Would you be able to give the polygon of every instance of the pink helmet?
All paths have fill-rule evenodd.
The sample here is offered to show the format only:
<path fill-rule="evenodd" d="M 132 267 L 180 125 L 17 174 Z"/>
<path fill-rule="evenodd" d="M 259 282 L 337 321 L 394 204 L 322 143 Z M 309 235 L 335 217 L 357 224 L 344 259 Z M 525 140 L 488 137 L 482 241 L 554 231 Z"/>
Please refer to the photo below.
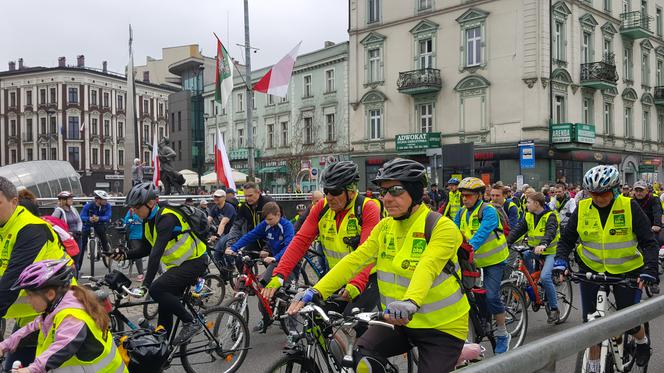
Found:
<path fill-rule="evenodd" d="M 62 259 L 58 260 L 45 260 L 34 263 L 25 268 L 11 289 L 13 291 L 22 289 L 29 290 L 37 290 L 46 287 L 60 287 L 69 286 L 74 275 L 74 269 L 69 263 L 70 259 Z"/>

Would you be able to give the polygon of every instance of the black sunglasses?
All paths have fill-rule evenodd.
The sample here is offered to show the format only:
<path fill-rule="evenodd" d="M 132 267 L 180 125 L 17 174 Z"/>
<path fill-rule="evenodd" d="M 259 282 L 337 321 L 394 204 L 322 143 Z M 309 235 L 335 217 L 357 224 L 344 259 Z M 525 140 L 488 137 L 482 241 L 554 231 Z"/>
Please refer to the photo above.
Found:
<path fill-rule="evenodd" d="M 344 191 L 344 189 L 338 188 L 324 188 L 323 190 L 325 195 L 329 194 L 336 197 L 337 196 L 341 195 Z"/>
<path fill-rule="evenodd" d="M 381 196 L 385 197 L 384 196 L 389 193 L 391 196 L 395 197 L 400 195 L 407 191 L 406 190 L 403 186 L 399 185 L 394 185 L 388 188 L 380 188 L 379 192 Z"/>

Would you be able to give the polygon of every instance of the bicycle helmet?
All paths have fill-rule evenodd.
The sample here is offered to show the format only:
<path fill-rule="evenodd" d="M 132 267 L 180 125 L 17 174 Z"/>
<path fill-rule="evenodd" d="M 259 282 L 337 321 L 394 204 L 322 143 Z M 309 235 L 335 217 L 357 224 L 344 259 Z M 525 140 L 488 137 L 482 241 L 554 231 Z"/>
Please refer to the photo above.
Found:
<path fill-rule="evenodd" d="M 47 287 L 65 287 L 70 285 L 74 275 L 74 269 L 69 263 L 70 259 L 62 259 L 58 260 L 45 260 L 34 263 L 25 268 L 11 288 L 12 291 L 24 289 L 27 290 L 38 290 Z"/>
<path fill-rule="evenodd" d="M 109 196 L 107 192 L 103 190 L 95 190 L 94 192 L 93 190 L 93 195 L 96 199 L 97 198 L 104 200 L 108 200 L 109 198 Z"/>
<path fill-rule="evenodd" d="M 614 188 L 618 187 L 620 183 L 620 175 L 618 170 L 613 166 L 599 165 L 601 166 L 596 166 L 587 171 L 583 179 L 583 187 L 589 192 L 600 193 L 612 190 Z"/>
<path fill-rule="evenodd" d="M 377 177 L 371 181 L 376 185 L 380 185 L 381 182 L 386 181 L 401 181 L 402 183 L 417 182 L 422 182 L 422 187 L 426 187 L 428 184 L 426 172 L 426 168 L 420 163 L 413 160 L 400 158 L 396 158 L 385 163 L 382 168 L 378 172 Z"/>
<path fill-rule="evenodd" d="M 73 197 L 73 194 L 71 192 L 67 191 L 61 191 L 57 196 L 58 199 L 67 199 Z"/>
<path fill-rule="evenodd" d="M 133 187 L 128 194 L 125 200 L 125 206 L 130 207 L 136 207 L 144 205 L 151 200 L 156 200 L 158 195 L 158 191 L 154 184 L 150 182 L 143 182 L 145 183 L 138 184 Z"/>
<path fill-rule="evenodd" d="M 306 205 L 304 204 L 298 204 L 296 207 L 296 211 L 300 212 L 301 211 L 306 211 L 307 209 Z"/>
<path fill-rule="evenodd" d="M 339 161 L 341 162 L 334 163 L 328 166 L 323 172 L 321 176 L 321 184 L 322 188 L 333 189 L 349 189 L 349 187 L 353 187 L 360 179 L 358 168 L 354 162 L 348 161 Z"/>
<path fill-rule="evenodd" d="M 478 178 L 474 177 L 467 177 L 462 180 L 459 184 L 458 189 L 462 191 L 464 190 L 472 192 L 482 193 L 486 190 L 486 186 L 482 180 Z"/>
<path fill-rule="evenodd" d="M 453 177 L 449 179 L 447 183 L 448 185 L 452 184 L 453 185 L 458 185 L 460 184 L 460 180 L 458 178 L 454 177 Z"/>

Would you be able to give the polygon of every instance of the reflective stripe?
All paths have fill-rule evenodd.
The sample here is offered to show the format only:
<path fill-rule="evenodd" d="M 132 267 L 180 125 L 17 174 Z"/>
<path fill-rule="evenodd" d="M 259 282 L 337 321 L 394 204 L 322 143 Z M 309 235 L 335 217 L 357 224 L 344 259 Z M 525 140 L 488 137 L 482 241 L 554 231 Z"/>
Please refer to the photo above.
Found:
<path fill-rule="evenodd" d="M 376 272 L 378 280 L 385 282 L 391 283 L 395 283 L 400 286 L 408 288 L 410 284 L 410 279 L 393 273 L 377 270 Z M 438 286 L 450 277 L 447 273 L 441 272 L 433 281 L 431 286 L 432 288 Z M 458 272 L 460 270 L 460 266 L 456 262 L 454 272 Z"/>
<path fill-rule="evenodd" d="M 600 264 L 621 265 L 633 260 L 637 259 L 641 257 L 640 253 L 626 257 L 620 258 L 609 258 L 601 259 L 591 252 L 584 247 L 583 246 L 582 252 L 586 258 Z"/>
<path fill-rule="evenodd" d="M 343 253 L 328 249 L 327 250 L 324 246 L 323 249 L 325 255 L 339 260 L 343 258 L 347 255 L 347 253 Z"/>
<path fill-rule="evenodd" d="M 481 259 L 489 257 L 499 252 L 507 247 L 507 243 L 506 242 L 501 245 L 489 251 L 483 253 L 479 253 L 479 255 L 477 251 L 475 251 L 474 259 Z"/>
<path fill-rule="evenodd" d="M 438 301 L 432 303 L 428 303 L 421 306 L 417 313 L 425 314 L 437 311 L 454 304 L 462 299 L 463 299 L 464 295 L 459 288 L 455 292 L 451 294 L 447 297 Z M 383 296 L 381 293 L 381 303 L 386 306 L 393 302 L 397 301 L 396 299 L 389 297 Z"/>
<path fill-rule="evenodd" d="M 180 237 L 170 248 L 163 253 L 163 256 L 166 257 L 170 255 L 173 255 L 186 241 L 189 237 L 190 235 L 189 233 L 185 233 L 180 236 Z"/>
<path fill-rule="evenodd" d="M 632 240 L 625 242 L 615 242 L 602 244 L 597 242 L 581 242 L 583 246 L 593 249 L 598 250 L 607 250 L 626 249 L 635 247 L 639 246 L 637 242 Z"/>

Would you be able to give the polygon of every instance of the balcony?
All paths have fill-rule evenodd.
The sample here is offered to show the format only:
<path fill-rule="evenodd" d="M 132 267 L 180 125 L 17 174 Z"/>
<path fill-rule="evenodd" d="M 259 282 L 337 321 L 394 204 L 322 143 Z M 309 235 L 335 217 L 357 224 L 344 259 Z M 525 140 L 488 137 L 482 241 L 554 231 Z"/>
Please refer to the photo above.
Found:
<path fill-rule="evenodd" d="M 24 112 L 33 111 L 33 105 L 31 104 L 28 104 L 24 105 Z"/>
<path fill-rule="evenodd" d="M 615 88 L 618 77 L 615 65 L 604 61 L 587 63 L 581 65 L 581 77 L 580 75 L 581 86 L 599 89 L 604 89 Z"/>
<path fill-rule="evenodd" d="M 652 36 L 652 32 L 650 28 L 650 24 L 653 18 L 640 11 L 633 11 L 631 12 L 623 13 L 620 15 L 621 21 L 620 32 L 622 36 L 634 39 L 646 38 Z"/>
<path fill-rule="evenodd" d="M 654 89 L 654 99 L 655 105 L 662 106 L 664 106 L 664 86 L 656 86 Z"/>
<path fill-rule="evenodd" d="M 95 103 L 91 103 L 89 106 L 89 111 L 92 111 L 99 110 L 99 106 Z"/>
<path fill-rule="evenodd" d="M 404 72 L 400 72 L 397 84 L 397 88 L 399 92 L 412 95 L 426 93 L 437 92 L 441 90 L 442 82 L 439 69 L 427 68 L 425 69 L 421 69 Z"/>

